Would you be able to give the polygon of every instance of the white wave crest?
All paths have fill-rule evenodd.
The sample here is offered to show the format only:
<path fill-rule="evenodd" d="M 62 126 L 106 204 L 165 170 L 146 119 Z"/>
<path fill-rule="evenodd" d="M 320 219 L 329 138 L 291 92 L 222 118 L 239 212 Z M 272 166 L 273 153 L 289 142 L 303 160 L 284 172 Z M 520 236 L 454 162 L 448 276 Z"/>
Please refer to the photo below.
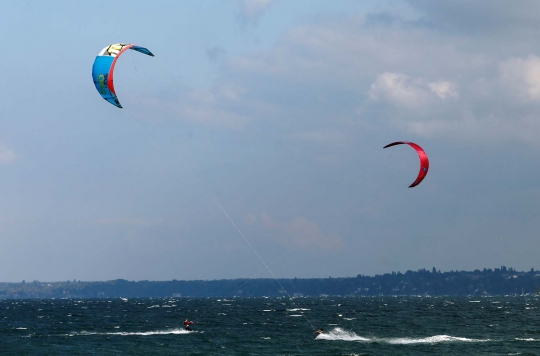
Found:
<path fill-rule="evenodd" d="M 391 344 L 428 344 L 454 342 L 470 342 L 474 343 L 483 342 L 487 342 L 491 340 L 487 339 L 472 339 L 460 337 L 456 337 L 445 335 L 438 335 L 424 338 L 393 338 L 385 340 L 387 342 Z"/>
<path fill-rule="evenodd" d="M 356 333 L 339 328 L 337 328 L 319 335 L 315 338 L 318 340 L 336 340 L 345 341 L 368 342 L 378 342 L 392 344 L 401 344 L 405 345 L 410 344 L 428 344 L 443 343 L 458 342 L 479 343 L 492 341 L 489 339 L 473 339 L 461 337 L 456 337 L 445 335 L 438 335 L 422 338 L 368 338 L 357 335 Z M 540 340 L 527 339 L 526 341 L 540 341 Z"/>
<path fill-rule="evenodd" d="M 130 336 L 146 336 L 157 335 L 180 334 L 188 334 L 196 332 L 194 331 L 189 331 L 182 329 L 171 329 L 169 330 L 159 330 L 155 331 L 137 332 L 90 332 L 84 331 L 77 333 L 70 333 L 69 336 L 78 336 L 99 335 L 107 335 Z"/>
<path fill-rule="evenodd" d="M 308 311 L 312 309 L 298 308 L 294 308 L 292 309 L 285 309 L 288 311 L 292 311 L 290 312 L 297 311 Z"/>

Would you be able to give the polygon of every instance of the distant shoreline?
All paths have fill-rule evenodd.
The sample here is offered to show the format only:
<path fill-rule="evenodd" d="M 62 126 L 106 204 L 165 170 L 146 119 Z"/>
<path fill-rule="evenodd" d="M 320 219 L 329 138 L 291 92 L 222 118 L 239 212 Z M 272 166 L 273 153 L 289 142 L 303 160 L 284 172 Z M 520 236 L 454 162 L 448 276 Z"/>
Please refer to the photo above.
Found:
<path fill-rule="evenodd" d="M 466 271 L 441 272 L 434 269 L 402 272 L 393 272 L 381 275 L 340 278 L 278 278 L 279 283 L 274 279 L 267 278 L 251 279 L 196 280 L 148 281 L 129 281 L 121 279 L 106 281 L 92 281 L 40 282 L 0 283 L 0 298 L 101 298 L 124 297 L 234 297 L 289 296 L 367 296 L 416 295 L 447 296 L 489 296 L 512 295 L 540 295 L 540 271 L 519 271 L 503 266 L 501 268 Z"/>

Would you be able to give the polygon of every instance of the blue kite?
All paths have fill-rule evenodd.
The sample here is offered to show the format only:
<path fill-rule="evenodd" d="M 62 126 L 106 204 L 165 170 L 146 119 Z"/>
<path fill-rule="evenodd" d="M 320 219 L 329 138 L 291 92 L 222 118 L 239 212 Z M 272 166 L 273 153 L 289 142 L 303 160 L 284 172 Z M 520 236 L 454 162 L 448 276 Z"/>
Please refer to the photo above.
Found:
<path fill-rule="evenodd" d="M 131 49 L 150 56 L 154 56 L 148 49 L 132 44 L 111 44 L 103 49 L 96 58 L 94 62 L 92 72 L 93 80 L 97 90 L 105 100 L 119 108 L 123 108 L 120 104 L 114 89 L 113 78 L 113 74 L 116 61 L 121 54 L 128 49 Z"/>

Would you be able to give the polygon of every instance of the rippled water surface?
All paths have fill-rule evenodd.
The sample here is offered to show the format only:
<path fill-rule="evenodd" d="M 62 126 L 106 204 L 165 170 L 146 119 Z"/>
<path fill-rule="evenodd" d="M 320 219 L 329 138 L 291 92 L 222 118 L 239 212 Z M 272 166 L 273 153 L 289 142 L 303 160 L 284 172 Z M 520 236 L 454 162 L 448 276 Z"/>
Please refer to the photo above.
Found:
<path fill-rule="evenodd" d="M 519 297 L 452 298 L 448 297 L 296 298 L 293 302 L 287 298 L 217 298 L 99 299 L 15 300 L 0 300 L 0 342 L 2 354 L 28 354 L 103 355 L 126 354 L 180 355 L 540 355 L 540 297 Z M 192 333 L 183 330 L 182 323 L 185 317 L 197 322 Z M 314 328 L 325 328 L 325 333 L 315 338 Z"/>

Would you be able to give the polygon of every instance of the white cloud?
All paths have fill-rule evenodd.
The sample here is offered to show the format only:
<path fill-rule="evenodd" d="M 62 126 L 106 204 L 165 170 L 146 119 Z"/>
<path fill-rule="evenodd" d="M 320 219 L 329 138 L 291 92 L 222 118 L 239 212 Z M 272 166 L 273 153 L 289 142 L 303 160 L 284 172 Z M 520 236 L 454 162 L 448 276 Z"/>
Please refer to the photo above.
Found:
<path fill-rule="evenodd" d="M 407 117 L 394 124 L 415 135 L 430 137 L 443 137 L 460 138 L 470 140 L 494 140 L 498 142 L 519 141 L 537 146 L 539 145 L 537 138 L 540 131 L 540 122 L 537 118 L 540 114 L 540 108 L 538 104 L 540 100 L 540 57 L 536 55 L 530 55 L 525 57 L 512 57 L 499 61 L 497 66 L 498 70 L 490 73 L 491 77 L 486 78 L 477 73 L 470 73 L 471 78 L 460 85 L 465 95 L 458 94 L 456 83 L 442 82 L 430 83 L 430 89 L 442 99 L 455 98 L 454 105 L 438 107 L 434 106 L 429 109 L 424 117 Z"/>
<path fill-rule="evenodd" d="M 241 115 L 218 108 L 209 108 L 202 105 L 200 106 L 187 104 L 180 107 L 178 113 L 183 121 L 192 122 L 210 126 L 216 126 L 234 128 L 239 128 L 249 120 Z"/>
<path fill-rule="evenodd" d="M 252 106 L 257 106 L 257 101 L 241 101 L 248 92 L 240 86 L 228 84 L 224 84 L 210 89 L 196 89 L 182 94 L 181 96 L 172 98 L 156 97 L 150 97 L 143 95 L 138 96 L 133 100 L 132 107 L 137 108 L 132 111 L 131 115 L 135 118 L 142 120 L 151 120 L 156 117 L 174 119 L 184 122 L 206 126 L 237 129 L 242 127 L 251 120 L 246 114 L 246 110 Z"/>
<path fill-rule="evenodd" d="M 309 142 L 319 143 L 342 144 L 348 137 L 347 135 L 341 132 L 337 131 L 333 129 L 319 129 L 321 130 L 305 131 L 299 132 L 291 135 L 292 138 L 295 139 L 305 140 Z"/>
<path fill-rule="evenodd" d="M 395 104 L 411 108 L 419 107 L 427 103 L 432 99 L 430 92 L 435 94 L 438 98 L 444 100 L 458 97 L 457 85 L 448 81 L 438 81 L 427 84 L 420 78 L 411 79 L 407 74 L 386 72 L 377 77 L 377 78 L 370 88 L 369 95 L 372 100 L 380 100 L 385 99 Z"/>
<path fill-rule="evenodd" d="M 466 36 L 427 26 L 421 20 L 424 15 L 407 20 L 394 13 L 376 16 L 357 14 L 336 19 L 326 19 L 294 28 L 284 33 L 272 48 L 247 54 L 229 56 L 225 64 L 221 84 L 213 88 L 193 92 L 171 104 L 180 120 L 229 128 L 237 128 L 263 122 L 273 135 L 332 146 L 370 130 L 390 128 L 420 136 L 476 139 L 485 137 L 532 142 L 530 136 L 539 131 L 533 117 L 540 115 L 540 108 L 523 106 L 540 100 L 540 57 L 533 55 L 518 59 L 512 51 L 520 45 L 513 39 L 500 38 L 506 45 L 491 46 L 492 41 L 484 35 Z M 246 17 L 256 18 L 271 5 L 272 1 L 241 1 L 241 6 Z M 332 152 L 316 152 L 323 161 L 334 161 Z M 369 124 L 360 128 L 360 122 Z"/>
<path fill-rule="evenodd" d="M 440 81 L 438 82 L 433 82 L 429 84 L 430 90 L 434 93 L 440 98 L 444 100 L 451 98 L 456 98 L 459 96 L 456 85 L 450 82 L 446 81 Z"/>
<path fill-rule="evenodd" d="M 427 93 L 423 88 L 421 79 L 411 80 L 406 74 L 386 72 L 378 76 L 376 80 L 370 87 L 369 95 L 372 100 L 377 100 L 386 99 L 394 103 L 407 107 L 415 107 L 419 106 L 425 102 L 427 98 Z"/>
<path fill-rule="evenodd" d="M 19 157 L 14 151 L 0 144 L 0 163 L 4 163 L 6 164 L 11 163 L 17 160 Z"/>
<path fill-rule="evenodd" d="M 186 99 L 171 104 L 176 112 L 180 120 L 206 125 L 233 128 L 239 128 L 251 120 L 240 110 L 236 110 L 234 106 L 241 100 L 246 91 L 241 87 L 230 85 L 225 85 L 209 90 L 196 90 L 187 95 Z M 249 103 L 244 103 L 244 105 L 249 108 Z"/>
<path fill-rule="evenodd" d="M 540 100 L 540 57 L 533 55 L 529 55 L 526 59 L 514 57 L 500 63 L 499 65 L 501 82 L 519 97 L 524 100 L 531 100 L 535 101 Z"/>
<path fill-rule="evenodd" d="M 230 85 L 225 85 L 220 89 L 220 93 L 221 97 L 227 100 L 232 101 L 239 101 L 246 93 L 247 95 L 247 90 L 244 88 L 234 85 L 228 84 Z"/>
<path fill-rule="evenodd" d="M 334 233 L 326 233 L 314 222 L 310 221 L 304 217 L 297 217 L 289 222 L 281 222 L 274 220 L 268 213 L 263 213 L 260 219 L 262 227 L 268 229 L 271 233 L 273 239 L 280 244 L 287 246 L 291 246 L 306 249 L 312 248 L 329 249 L 338 249 L 343 247 L 344 243 L 341 237 Z"/>
<path fill-rule="evenodd" d="M 239 3 L 241 20 L 246 24 L 256 25 L 260 19 L 267 10 L 276 0 L 240 0 Z"/>
<path fill-rule="evenodd" d="M 270 58 L 266 53 L 260 53 L 260 54 L 249 56 L 238 56 L 232 57 L 229 63 L 232 69 L 245 72 L 263 73 L 270 74 L 274 74 L 283 73 L 285 69 L 281 62 L 281 60 L 277 58 Z"/>
<path fill-rule="evenodd" d="M 419 136 L 430 137 L 458 137 L 473 140 L 496 140 L 499 142 L 505 142 L 517 140 L 530 143 L 538 146 L 537 138 L 540 131 L 540 122 L 533 116 L 517 116 L 515 120 L 511 120 L 504 116 L 499 116 L 490 113 L 483 115 L 469 111 L 465 111 L 454 120 L 443 120 L 437 119 L 429 121 L 413 121 L 409 122 L 405 125 L 406 131 Z"/>
<path fill-rule="evenodd" d="M 164 224 L 164 220 L 159 218 L 154 219 L 140 218 L 104 218 L 99 221 L 99 224 L 108 225 L 134 226 L 142 226 L 146 227 L 160 225 Z"/>

